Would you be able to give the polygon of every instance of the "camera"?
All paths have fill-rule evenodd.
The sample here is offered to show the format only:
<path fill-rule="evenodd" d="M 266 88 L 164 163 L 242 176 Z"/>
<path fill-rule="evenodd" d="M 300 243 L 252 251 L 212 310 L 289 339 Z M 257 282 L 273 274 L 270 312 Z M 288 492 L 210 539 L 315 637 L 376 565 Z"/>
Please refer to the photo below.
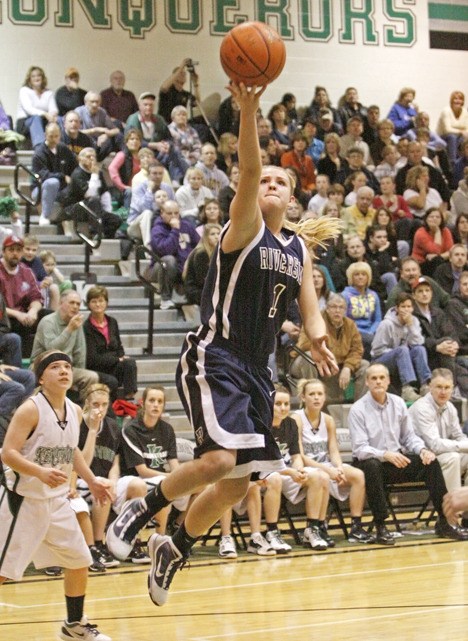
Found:
<path fill-rule="evenodd" d="M 191 59 L 190 58 L 188 62 L 186 65 L 187 70 L 190 74 L 195 73 L 195 69 L 194 67 L 200 63 Z"/>

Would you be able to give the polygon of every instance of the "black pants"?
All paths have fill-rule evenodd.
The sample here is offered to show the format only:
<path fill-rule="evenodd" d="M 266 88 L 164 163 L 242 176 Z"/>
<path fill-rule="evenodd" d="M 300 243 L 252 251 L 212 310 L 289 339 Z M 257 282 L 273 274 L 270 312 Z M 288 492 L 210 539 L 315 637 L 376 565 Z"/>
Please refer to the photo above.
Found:
<path fill-rule="evenodd" d="M 439 462 L 435 459 L 432 463 L 424 466 L 419 455 L 411 454 L 405 454 L 412 462 L 404 468 L 399 468 L 388 462 L 382 462 L 375 458 L 361 460 L 353 459 L 353 465 L 362 470 L 365 476 L 367 500 L 375 521 L 381 524 L 389 515 L 385 491 L 385 484 L 402 483 L 420 481 L 425 483 L 434 507 L 440 516 L 442 512 L 442 500 L 447 490 Z"/>
<path fill-rule="evenodd" d="M 125 358 L 124 360 L 119 362 L 112 371 L 102 372 L 97 372 L 102 383 L 107 385 L 110 388 L 112 400 L 115 400 L 116 394 L 118 387 L 123 387 L 125 397 L 133 395 L 137 392 L 137 370 L 136 361 L 132 358 Z"/>

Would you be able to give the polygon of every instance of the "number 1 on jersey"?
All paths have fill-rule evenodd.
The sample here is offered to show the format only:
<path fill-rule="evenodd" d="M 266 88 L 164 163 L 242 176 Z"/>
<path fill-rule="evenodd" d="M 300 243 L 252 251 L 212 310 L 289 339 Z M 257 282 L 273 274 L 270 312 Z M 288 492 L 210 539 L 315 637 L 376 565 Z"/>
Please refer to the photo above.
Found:
<path fill-rule="evenodd" d="M 277 305 L 280 297 L 286 288 L 286 285 L 279 283 L 277 284 L 276 284 L 273 291 L 274 291 L 274 296 L 271 308 L 270 308 L 268 316 L 270 318 L 274 318 L 277 312 Z"/>

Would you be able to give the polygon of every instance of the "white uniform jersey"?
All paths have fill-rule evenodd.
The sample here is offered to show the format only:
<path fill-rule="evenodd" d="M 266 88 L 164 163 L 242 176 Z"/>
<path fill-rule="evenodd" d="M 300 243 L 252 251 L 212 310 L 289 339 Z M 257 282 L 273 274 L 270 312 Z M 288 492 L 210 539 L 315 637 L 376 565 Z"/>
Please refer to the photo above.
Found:
<path fill-rule="evenodd" d="M 321 412 L 319 426 L 315 431 L 307 418 L 304 408 L 295 413 L 302 419 L 302 441 L 304 454 L 319 463 L 325 463 L 329 461 L 328 444 L 328 433 L 325 420 L 325 414 Z"/>
<path fill-rule="evenodd" d="M 74 451 L 78 444 L 79 434 L 79 423 L 76 408 L 72 402 L 66 397 L 65 401 L 66 413 L 63 421 L 59 421 L 55 412 L 47 399 L 41 392 L 29 398 L 35 403 L 39 413 L 39 420 L 35 429 L 25 442 L 20 452 L 27 460 L 44 467 L 53 467 L 64 471 L 70 480 L 73 467 Z M 69 490 L 69 482 L 64 483 L 55 488 L 51 488 L 42 482 L 36 477 L 16 472 L 5 466 L 5 476 L 8 488 L 22 496 L 38 499 L 47 499 L 66 494 Z"/>

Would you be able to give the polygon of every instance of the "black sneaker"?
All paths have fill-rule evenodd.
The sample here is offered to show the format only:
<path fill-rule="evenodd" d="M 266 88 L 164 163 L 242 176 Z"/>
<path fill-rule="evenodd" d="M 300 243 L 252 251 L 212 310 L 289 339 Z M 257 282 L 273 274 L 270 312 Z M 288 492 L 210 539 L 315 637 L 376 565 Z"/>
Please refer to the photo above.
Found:
<path fill-rule="evenodd" d="M 101 555 L 99 549 L 95 546 L 90 546 L 90 551 L 92 556 L 93 562 L 89 567 L 89 571 L 96 573 L 103 573 L 107 571 L 104 565 L 101 560 Z"/>
<path fill-rule="evenodd" d="M 435 532 L 438 537 L 445 538 L 460 541 L 464 541 L 468 540 L 468 532 L 458 526 L 453 526 L 449 524 L 446 520 L 439 519 L 435 525 Z"/>
<path fill-rule="evenodd" d="M 151 560 L 143 544 L 140 539 L 136 539 L 134 547 L 132 551 L 128 557 L 128 561 L 130 561 L 135 564 L 147 564 L 151 562 Z"/>
<path fill-rule="evenodd" d="M 167 602 L 168 596 L 168 591 L 176 571 L 183 568 L 187 560 L 174 544 L 171 538 L 165 535 L 153 534 L 148 541 L 148 548 L 151 559 L 151 567 L 148 578 L 148 589 L 150 597 L 154 604 L 158 606 L 162 606 Z"/>
<path fill-rule="evenodd" d="M 319 530 L 321 538 L 326 542 L 328 547 L 331 548 L 335 547 L 336 543 L 335 542 L 330 536 L 328 533 L 327 527 L 325 524 L 321 524 L 320 526 L 319 524 Z"/>
<path fill-rule="evenodd" d="M 49 566 L 44 569 L 44 573 L 48 576 L 55 576 L 57 577 L 62 575 L 63 571 L 61 567 L 55 566 Z"/>
<path fill-rule="evenodd" d="M 106 538 L 107 547 L 113 556 L 122 561 L 128 557 L 133 549 L 137 537 L 140 530 L 146 523 L 147 508 L 144 499 L 136 499 L 126 502 L 123 506 L 119 516 L 109 527 L 107 531 Z"/>
<path fill-rule="evenodd" d="M 100 560 L 106 568 L 116 567 L 120 565 L 120 562 L 112 556 L 107 547 L 105 543 L 101 542 L 96 545 L 100 553 Z"/>
<path fill-rule="evenodd" d="M 384 524 L 376 526 L 376 543 L 384 545 L 395 545 L 395 540 L 391 533 Z"/>
<path fill-rule="evenodd" d="M 376 542 L 375 537 L 368 532 L 359 524 L 353 524 L 348 537 L 348 541 L 352 543 L 356 543 L 371 544 Z"/>

